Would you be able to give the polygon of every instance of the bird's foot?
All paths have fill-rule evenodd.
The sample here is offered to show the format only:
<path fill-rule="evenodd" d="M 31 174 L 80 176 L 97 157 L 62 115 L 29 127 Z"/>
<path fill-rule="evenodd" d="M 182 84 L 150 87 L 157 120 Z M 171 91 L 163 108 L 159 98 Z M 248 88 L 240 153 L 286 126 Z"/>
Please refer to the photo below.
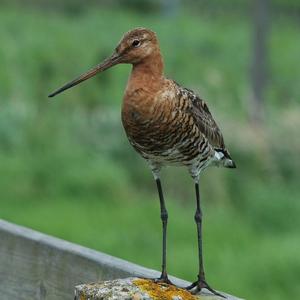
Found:
<path fill-rule="evenodd" d="M 158 284 L 165 284 L 174 285 L 169 279 L 167 274 L 166 273 L 162 273 L 160 277 L 158 278 L 152 279 L 153 281 L 154 282 Z"/>
<path fill-rule="evenodd" d="M 219 293 L 210 287 L 205 280 L 206 279 L 199 279 L 193 283 L 189 286 L 185 288 L 186 290 L 191 292 L 192 294 L 196 294 L 198 293 L 204 288 L 208 290 L 215 295 L 226 299 L 226 296 L 223 295 Z"/>

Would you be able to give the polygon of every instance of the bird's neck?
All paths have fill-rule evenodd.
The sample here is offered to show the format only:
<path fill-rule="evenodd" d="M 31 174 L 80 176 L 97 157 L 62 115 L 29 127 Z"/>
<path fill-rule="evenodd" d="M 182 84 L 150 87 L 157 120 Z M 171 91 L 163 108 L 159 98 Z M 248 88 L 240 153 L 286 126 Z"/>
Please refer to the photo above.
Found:
<path fill-rule="evenodd" d="M 131 74 L 127 86 L 127 91 L 131 91 L 142 88 L 146 90 L 154 91 L 159 89 L 164 79 L 163 71 L 164 67 L 162 57 L 158 49 L 149 56 L 140 62 L 133 64 Z"/>

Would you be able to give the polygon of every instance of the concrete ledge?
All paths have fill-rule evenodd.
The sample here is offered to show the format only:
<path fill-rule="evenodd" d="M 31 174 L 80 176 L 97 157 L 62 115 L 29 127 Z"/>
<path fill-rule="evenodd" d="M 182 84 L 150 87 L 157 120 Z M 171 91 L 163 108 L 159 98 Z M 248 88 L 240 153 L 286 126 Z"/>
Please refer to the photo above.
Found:
<path fill-rule="evenodd" d="M 36 299 L 59 300 L 72 299 L 74 294 L 74 286 L 89 282 L 96 282 L 120 278 L 132 277 L 157 278 L 160 273 L 114 257 L 47 235 L 38 232 L 24 227 L 0 220 L 0 296 L 1 300 L 11 299 L 20 300 Z M 176 285 L 183 286 L 188 285 L 188 282 L 175 278 L 170 278 Z"/>

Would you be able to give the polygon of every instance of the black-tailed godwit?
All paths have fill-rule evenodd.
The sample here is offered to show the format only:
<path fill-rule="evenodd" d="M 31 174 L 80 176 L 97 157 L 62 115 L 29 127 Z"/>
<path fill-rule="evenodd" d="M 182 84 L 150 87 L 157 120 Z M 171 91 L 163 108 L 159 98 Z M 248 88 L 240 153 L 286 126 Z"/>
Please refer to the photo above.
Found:
<path fill-rule="evenodd" d="M 128 139 L 137 152 L 147 161 L 155 179 L 159 195 L 163 235 L 162 260 L 162 273 L 158 281 L 169 283 L 166 265 L 166 240 L 168 215 L 163 195 L 160 178 L 160 171 L 163 166 L 173 165 L 186 166 L 195 183 L 196 201 L 196 208 L 195 219 L 197 226 L 199 264 L 198 279 L 186 289 L 198 292 L 204 287 L 217 295 L 222 296 L 208 285 L 205 278 L 202 250 L 202 214 L 200 204 L 199 179 L 200 173 L 209 166 L 221 166 L 229 168 L 235 168 L 235 164 L 225 146 L 222 134 L 211 114 L 206 103 L 194 92 L 181 86 L 174 81 L 165 77 L 163 71 L 163 62 L 157 37 L 153 31 L 143 28 L 136 28 L 125 34 L 111 56 L 95 67 L 49 95 L 51 97 L 117 64 L 127 63 L 133 66 L 124 95 L 122 110 L 122 120 Z"/>

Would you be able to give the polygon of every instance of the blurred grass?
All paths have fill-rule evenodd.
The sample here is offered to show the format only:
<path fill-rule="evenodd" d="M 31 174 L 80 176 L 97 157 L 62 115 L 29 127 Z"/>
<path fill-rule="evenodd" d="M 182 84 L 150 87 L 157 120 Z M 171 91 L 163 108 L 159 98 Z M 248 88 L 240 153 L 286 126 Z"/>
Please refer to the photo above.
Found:
<path fill-rule="evenodd" d="M 270 299 L 297 298 L 300 292 L 298 280 L 300 274 L 299 199 L 300 142 L 299 137 L 300 115 L 299 104 L 300 88 L 298 83 L 300 75 L 298 58 L 300 51 L 299 29 L 295 20 L 281 18 L 274 23 L 270 43 L 271 74 L 266 97 L 266 121 L 264 126 L 250 126 L 247 121 L 248 100 L 250 87 L 248 73 L 251 56 L 250 38 L 251 28 L 249 20 L 235 16 L 211 18 L 201 15 L 181 15 L 176 18 L 162 18 L 158 15 L 138 15 L 130 11 L 108 10 L 85 10 L 82 14 L 66 15 L 53 11 L 47 13 L 37 10 L 1 7 L 0 16 L 0 99 L 0 217 L 155 269 L 160 269 L 161 234 L 158 202 L 154 182 L 146 165 L 131 148 L 125 137 L 120 120 L 120 104 L 130 67 L 119 66 L 50 101 L 45 97 L 52 90 L 100 61 L 111 52 L 125 30 L 138 26 L 150 27 L 158 33 L 165 58 L 166 74 L 203 95 L 220 124 L 229 148 L 238 165 L 238 170 L 211 169 L 204 173 L 201 184 L 204 207 L 204 234 L 206 269 L 209 282 L 217 288 L 248 299 Z M 163 183 L 170 217 L 168 255 L 170 273 L 188 280 L 194 280 L 197 272 L 196 232 L 193 220 L 194 208 L 193 183 L 183 169 L 172 169 L 163 171 Z"/>

